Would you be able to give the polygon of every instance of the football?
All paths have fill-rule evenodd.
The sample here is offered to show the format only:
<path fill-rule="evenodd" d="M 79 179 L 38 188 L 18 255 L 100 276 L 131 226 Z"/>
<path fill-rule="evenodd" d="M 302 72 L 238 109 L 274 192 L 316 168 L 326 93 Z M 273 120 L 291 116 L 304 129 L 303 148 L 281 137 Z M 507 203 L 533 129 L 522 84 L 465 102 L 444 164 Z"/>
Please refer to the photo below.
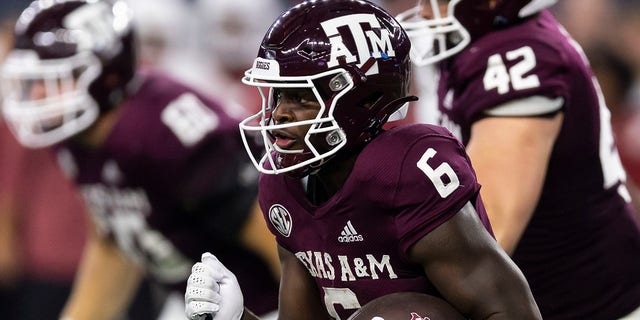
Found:
<path fill-rule="evenodd" d="M 349 320 L 464 320 L 466 318 L 445 300 L 427 294 L 415 292 L 399 292 L 380 297 L 369 302 L 349 317 Z"/>

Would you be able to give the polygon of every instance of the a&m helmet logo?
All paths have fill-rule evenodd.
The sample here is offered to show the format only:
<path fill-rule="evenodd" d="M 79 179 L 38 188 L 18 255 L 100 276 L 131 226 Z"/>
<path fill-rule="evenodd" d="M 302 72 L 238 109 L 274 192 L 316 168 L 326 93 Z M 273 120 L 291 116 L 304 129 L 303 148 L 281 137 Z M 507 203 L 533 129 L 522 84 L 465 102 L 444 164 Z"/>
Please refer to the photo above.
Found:
<path fill-rule="evenodd" d="M 357 63 L 360 68 L 370 57 L 379 58 L 395 57 L 395 51 L 392 45 L 389 30 L 381 27 L 380 23 L 374 14 L 352 14 L 334 18 L 320 23 L 331 44 L 331 55 L 327 65 L 331 68 L 339 65 L 339 59 L 343 57 L 346 63 Z M 343 36 L 340 32 L 344 30 L 343 26 L 348 29 L 356 46 L 355 53 L 350 50 L 345 43 Z M 367 75 L 376 74 L 378 73 L 377 61 L 366 73 Z M 367 24 L 369 28 L 363 28 Z"/>
<path fill-rule="evenodd" d="M 274 228 L 285 237 L 289 237 L 292 229 L 292 221 L 291 216 L 287 209 L 282 206 L 283 205 L 277 204 L 273 204 L 269 210 L 269 219 Z"/>

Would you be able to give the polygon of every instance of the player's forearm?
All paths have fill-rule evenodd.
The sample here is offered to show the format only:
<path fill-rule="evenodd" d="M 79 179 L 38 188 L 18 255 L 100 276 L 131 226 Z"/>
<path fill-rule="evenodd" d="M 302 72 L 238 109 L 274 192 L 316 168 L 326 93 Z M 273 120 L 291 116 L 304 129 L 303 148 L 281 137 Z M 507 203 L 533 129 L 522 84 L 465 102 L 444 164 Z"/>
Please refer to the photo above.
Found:
<path fill-rule="evenodd" d="M 511 256 L 515 250 L 533 213 L 534 207 L 529 205 L 536 202 L 524 199 L 519 203 L 515 203 L 513 199 L 505 201 L 508 203 L 498 203 L 494 205 L 486 205 L 487 213 L 491 212 L 489 215 L 492 227 L 496 240 L 507 254 Z M 499 202 L 501 199 L 497 199 Z"/>
<path fill-rule="evenodd" d="M 496 239 L 507 253 L 513 253 L 534 211 L 541 194 L 549 160 L 557 133 L 562 122 L 561 115 L 552 119 L 524 118 L 507 119 L 499 118 L 489 118 L 479 121 L 473 125 L 472 138 L 467 147 L 467 151 L 476 171 L 479 182 L 482 186 L 481 193 Z"/>
<path fill-rule="evenodd" d="M 7 285 L 11 285 L 17 280 L 20 268 L 19 242 L 16 241 L 18 232 L 18 223 L 15 211 L 16 207 L 12 205 L 12 201 L 7 197 L 0 196 L 0 286 Z"/>
<path fill-rule="evenodd" d="M 534 211 L 540 192 L 542 181 L 528 184 L 524 181 L 517 183 L 518 178 L 509 173 L 502 174 L 490 169 L 482 167 L 478 173 L 480 183 L 482 184 L 481 194 L 487 214 L 488 214 L 495 237 L 500 246 L 511 256 L 514 252 Z M 480 172 L 481 171 L 483 175 L 481 181 Z M 526 183 L 526 187 L 522 186 Z"/>
<path fill-rule="evenodd" d="M 542 319 L 540 312 L 526 280 L 524 276 L 514 263 L 510 273 L 509 271 L 504 273 L 502 278 L 498 280 L 495 284 L 498 289 L 494 292 L 495 298 L 502 302 L 501 308 L 502 312 L 493 313 L 488 317 L 482 319 L 490 319 L 494 320 L 503 319 L 508 320 L 512 319 L 531 320 L 538 320 Z M 489 298 L 487 301 L 491 301 Z"/>
<path fill-rule="evenodd" d="M 74 283 L 74 287 L 61 317 L 76 320 L 110 320 L 115 319 L 126 310 L 142 278 L 142 273 L 136 266 L 122 256 L 115 246 L 99 239 L 95 236 L 91 236 L 86 246 L 81 265 Z"/>

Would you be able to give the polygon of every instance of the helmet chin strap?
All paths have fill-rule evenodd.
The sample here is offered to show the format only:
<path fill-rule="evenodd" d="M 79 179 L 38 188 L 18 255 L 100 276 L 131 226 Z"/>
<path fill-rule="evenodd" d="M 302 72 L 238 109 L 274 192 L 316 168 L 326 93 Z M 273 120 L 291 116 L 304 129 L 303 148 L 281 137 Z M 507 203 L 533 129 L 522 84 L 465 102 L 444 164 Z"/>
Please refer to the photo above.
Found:
<path fill-rule="evenodd" d="M 374 57 L 369 57 L 365 63 L 358 69 L 360 69 L 362 73 L 366 74 L 367 71 L 375 64 L 376 60 Z"/>
<path fill-rule="evenodd" d="M 407 96 L 396 99 L 392 101 L 380 109 L 380 112 L 386 113 L 386 114 L 390 115 L 407 103 L 420 100 L 417 96 Z M 385 122 L 389 119 L 384 119 L 384 123 Z"/>
<path fill-rule="evenodd" d="M 392 101 L 385 106 L 380 109 L 380 113 L 389 110 L 389 114 L 394 112 L 405 104 L 412 101 L 417 101 L 419 98 L 416 96 L 406 96 Z M 362 66 L 354 69 L 360 74 L 359 80 L 363 82 L 366 81 L 366 72 L 376 63 L 376 58 L 372 57 L 369 57 Z M 375 124 L 373 124 L 368 127 L 371 127 Z M 385 123 L 387 119 L 384 119 Z"/>
<path fill-rule="evenodd" d="M 376 58 L 370 56 L 360 67 L 349 65 L 344 61 L 343 57 L 339 58 L 340 64 L 345 70 L 352 70 L 356 77 L 353 76 L 354 86 L 367 81 L 367 76 L 366 74 L 376 62 Z"/>
<path fill-rule="evenodd" d="M 100 112 L 105 113 L 109 111 L 118 107 L 129 96 L 133 94 L 138 91 L 141 86 L 143 82 L 142 76 L 138 75 L 134 75 L 125 85 L 121 86 L 116 86 L 108 93 L 106 97 L 106 101 L 103 99 L 95 99 L 101 109 Z"/>

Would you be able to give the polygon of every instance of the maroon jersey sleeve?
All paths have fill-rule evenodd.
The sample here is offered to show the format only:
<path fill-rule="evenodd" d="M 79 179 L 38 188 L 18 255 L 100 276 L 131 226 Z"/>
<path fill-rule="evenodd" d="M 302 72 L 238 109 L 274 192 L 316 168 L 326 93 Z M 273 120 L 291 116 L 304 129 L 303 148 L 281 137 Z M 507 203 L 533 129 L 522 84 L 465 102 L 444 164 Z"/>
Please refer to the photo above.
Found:
<path fill-rule="evenodd" d="M 470 162 L 462 145 L 444 127 L 424 126 L 411 126 L 398 131 L 398 142 L 410 141 L 400 159 L 390 159 L 392 163 L 399 163 L 400 167 L 396 171 L 396 175 L 390 177 L 388 189 L 385 182 L 379 185 L 387 190 L 393 190 L 391 203 L 394 207 L 393 211 L 397 212 L 396 221 L 401 247 L 404 252 L 413 244 L 456 214 L 469 200 L 473 202 L 480 188 Z M 372 195 L 386 192 L 379 189 L 379 193 L 373 192 Z M 396 142 L 394 145 L 403 146 Z M 388 136 L 393 139 L 394 134 Z"/>

